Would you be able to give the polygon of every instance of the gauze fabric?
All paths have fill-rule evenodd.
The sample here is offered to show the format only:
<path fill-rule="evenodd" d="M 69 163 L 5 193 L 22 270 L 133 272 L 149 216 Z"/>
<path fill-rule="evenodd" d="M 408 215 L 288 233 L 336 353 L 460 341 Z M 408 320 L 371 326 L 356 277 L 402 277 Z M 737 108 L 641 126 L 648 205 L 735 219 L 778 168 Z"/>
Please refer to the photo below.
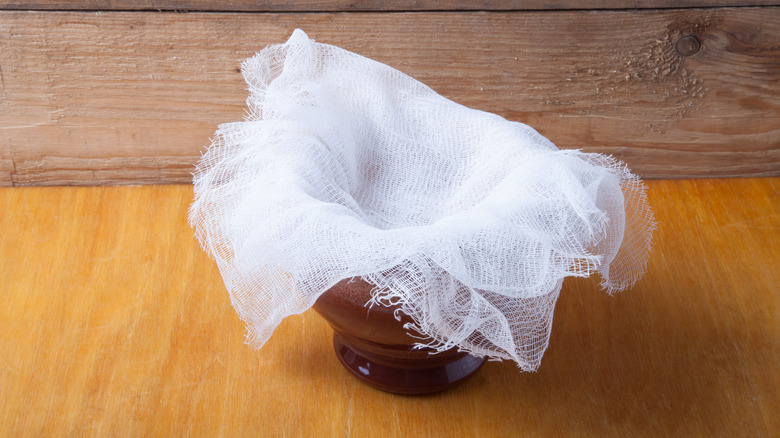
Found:
<path fill-rule="evenodd" d="M 622 163 L 602 155 L 559 149 L 530 127 L 448 101 L 423 84 L 390 67 L 339 48 L 315 42 L 297 29 L 285 44 L 270 46 L 243 63 L 243 73 L 250 89 L 246 121 L 221 125 L 194 173 L 195 198 L 188 217 L 204 250 L 215 258 L 236 311 L 248 326 L 248 344 L 260 349 L 283 318 L 309 309 L 320 295 L 340 280 L 360 276 L 375 285 L 370 305 L 398 304 L 413 321 L 406 329 L 424 339 L 420 344 L 441 351 L 454 347 L 479 356 L 514 360 L 524 370 L 536 370 L 548 343 L 554 308 L 564 277 L 600 274 L 602 286 L 610 293 L 630 287 L 643 274 L 654 227 L 643 184 Z"/>

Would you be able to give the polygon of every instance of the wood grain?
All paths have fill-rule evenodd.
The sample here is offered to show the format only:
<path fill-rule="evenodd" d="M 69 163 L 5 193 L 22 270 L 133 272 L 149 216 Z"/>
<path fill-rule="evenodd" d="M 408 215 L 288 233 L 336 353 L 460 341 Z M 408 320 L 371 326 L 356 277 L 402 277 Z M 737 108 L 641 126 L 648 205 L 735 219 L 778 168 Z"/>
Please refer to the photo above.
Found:
<path fill-rule="evenodd" d="M 216 0 L 11 0 L 5 0 L 0 9 L 61 10 L 120 10 L 189 11 L 243 11 L 247 12 L 316 11 L 413 11 L 516 10 L 623 9 L 705 7 L 780 5 L 777 0 L 750 0 L 746 1 L 724 0 L 590 0 L 586 2 L 571 0 L 486 0 L 474 1 L 452 0 L 396 0 L 392 1 L 374 0 L 232 0 L 228 2 Z"/>
<path fill-rule="evenodd" d="M 0 183 L 19 185 L 181 183 L 189 181 L 193 166 L 218 124 L 243 119 L 246 87 L 238 71 L 241 61 L 269 44 L 284 42 L 295 27 L 304 28 L 315 40 L 334 44 L 393 66 L 431 86 L 441 94 L 460 103 L 530 124 L 561 147 L 610 153 L 627 162 L 638 174 L 651 178 L 719 176 L 780 176 L 780 8 L 696 9 L 698 10 L 511 12 L 506 13 L 192 14 L 129 12 L 0 12 L 0 71 L 2 75 L 2 109 L 0 121 Z M 695 34 L 702 46 L 693 56 L 681 56 L 676 49 L 679 38 Z"/>
<path fill-rule="evenodd" d="M 780 435 L 780 270 L 780 179 L 713 179 L 649 181 L 649 194 L 659 225 L 647 274 L 634 289 L 610 298 L 597 289 L 597 280 L 567 280 L 557 307 L 550 346 L 537 374 L 521 373 L 512 363 L 489 363 L 465 385 L 443 394 L 420 398 L 389 395 L 366 387 L 341 368 L 330 347 L 331 329 L 312 311 L 285 320 L 261 352 L 243 345 L 244 328 L 232 309 L 215 264 L 200 250 L 184 218 L 193 193 L 190 186 L 27 188 L 0 188 L 0 298 L 0 389 L 0 435 L 5 436 L 524 436 L 654 436 L 771 437 Z"/>

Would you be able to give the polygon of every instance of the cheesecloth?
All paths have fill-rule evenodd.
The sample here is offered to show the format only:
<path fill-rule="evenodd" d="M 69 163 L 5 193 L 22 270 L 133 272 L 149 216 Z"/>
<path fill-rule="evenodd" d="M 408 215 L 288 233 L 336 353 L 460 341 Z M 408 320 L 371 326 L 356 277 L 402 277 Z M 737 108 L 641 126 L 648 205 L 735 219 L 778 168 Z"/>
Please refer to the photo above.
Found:
<path fill-rule="evenodd" d="M 306 311 L 329 287 L 346 278 L 362 277 L 376 286 L 367 306 L 396 304 L 414 321 L 405 327 L 421 339 L 419 346 L 441 351 L 454 347 L 478 356 L 514 360 L 523 370 L 536 370 L 548 344 L 554 308 L 564 277 L 600 274 L 602 287 L 610 293 L 631 287 L 644 272 L 655 222 L 642 183 L 624 164 L 604 155 L 559 149 L 529 126 L 458 105 L 396 69 L 333 46 L 314 42 L 297 29 L 286 43 L 268 47 L 242 64 L 249 91 L 246 121 L 221 125 L 194 173 L 195 198 L 188 217 L 204 250 L 216 260 L 235 309 L 248 328 L 247 344 L 260 349 L 284 317 Z"/>

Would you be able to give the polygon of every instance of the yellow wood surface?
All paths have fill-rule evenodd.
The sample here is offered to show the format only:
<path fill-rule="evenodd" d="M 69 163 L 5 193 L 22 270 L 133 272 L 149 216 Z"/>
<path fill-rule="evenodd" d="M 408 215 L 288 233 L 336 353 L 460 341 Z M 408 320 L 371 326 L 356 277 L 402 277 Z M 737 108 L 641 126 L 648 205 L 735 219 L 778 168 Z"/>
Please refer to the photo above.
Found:
<path fill-rule="evenodd" d="M 331 349 L 331 329 L 312 311 L 285 320 L 262 351 L 253 351 L 243 344 L 244 327 L 233 311 L 215 264 L 200 250 L 185 219 L 193 188 L 182 186 L 0 189 L 0 436 L 443 436 L 778 436 L 780 432 L 780 312 L 780 178 L 651 181 L 649 193 L 660 226 L 647 275 L 634 289 L 610 298 L 598 290 L 595 279 L 566 281 L 556 312 L 550 347 L 537 373 L 522 373 L 511 363 L 489 363 L 465 385 L 432 397 L 406 397 L 387 394 L 365 387 L 341 368 Z"/>

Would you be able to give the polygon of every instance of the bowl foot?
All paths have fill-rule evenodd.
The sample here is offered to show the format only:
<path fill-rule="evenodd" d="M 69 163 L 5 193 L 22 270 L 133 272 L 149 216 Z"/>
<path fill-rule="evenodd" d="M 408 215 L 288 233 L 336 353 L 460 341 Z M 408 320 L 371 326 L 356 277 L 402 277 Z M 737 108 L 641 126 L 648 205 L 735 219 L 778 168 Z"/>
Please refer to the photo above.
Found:
<path fill-rule="evenodd" d="M 358 348 L 348 341 L 349 336 L 343 336 L 335 331 L 333 341 L 336 354 L 343 366 L 358 379 L 375 388 L 392 393 L 412 395 L 428 394 L 443 391 L 457 385 L 475 373 L 485 363 L 485 358 L 481 358 L 453 350 L 446 351 L 435 355 L 420 357 L 421 350 L 413 350 L 406 346 L 382 346 L 390 351 L 393 357 Z M 400 357 L 404 348 L 410 352 L 410 358 Z"/>

